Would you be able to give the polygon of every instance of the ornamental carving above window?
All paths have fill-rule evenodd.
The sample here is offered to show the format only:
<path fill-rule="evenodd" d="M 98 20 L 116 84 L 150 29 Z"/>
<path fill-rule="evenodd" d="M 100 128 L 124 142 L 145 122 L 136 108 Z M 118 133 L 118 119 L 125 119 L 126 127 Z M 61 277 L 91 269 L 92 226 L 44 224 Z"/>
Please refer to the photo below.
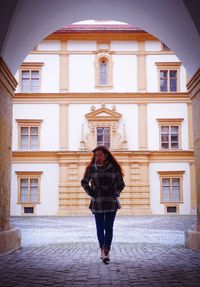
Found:
<path fill-rule="evenodd" d="M 116 111 L 116 107 L 113 105 L 112 109 L 107 108 L 103 103 L 101 108 L 97 109 L 93 105 L 91 108 L 91 112 L 85 114 L 85 118 L 87 123 L 86 125 L 82 125 L 82 131 L 80 145 L 80 150 L 90 150 L 94 148 L 98 145 L 105 145 L 109 148 L 113 150 L 127 150 L 127 143 L 125 129 L 125 124 L 122 123 L 122 114 Z"/>

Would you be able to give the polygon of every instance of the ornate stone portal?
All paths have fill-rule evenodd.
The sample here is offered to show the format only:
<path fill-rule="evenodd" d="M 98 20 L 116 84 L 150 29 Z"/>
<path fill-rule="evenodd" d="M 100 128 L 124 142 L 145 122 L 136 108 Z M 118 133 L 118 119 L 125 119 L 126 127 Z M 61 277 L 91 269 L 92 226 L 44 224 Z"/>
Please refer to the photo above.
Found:
<path fill-rule="evenodd" d="M 84 133 L 84 124 L 82 127 L 82 134 L 80 144 L 80 150 L 91 150 L 95 148 L 97 144 L 97 128 L 106 127 L 110 129 L 110 149 L 113 150 L 127 150 L 127 143 L 125 129 L 125 125 L 124 123 L 122 128 L 122 114 L 116 111 L 116 107 L 113 105 L 112 109 L 108 109 L 105 104 L 102 104 L 101 108 L 97 109 L 93 106 L 91 108 L 91 112 L 87 113 L 85 116 L 86 120 L 87 118 L 88 126 L 88 130 L 85 136 Z M 120 129 L 121 127 L 121 131 L 120 133 Z"/>

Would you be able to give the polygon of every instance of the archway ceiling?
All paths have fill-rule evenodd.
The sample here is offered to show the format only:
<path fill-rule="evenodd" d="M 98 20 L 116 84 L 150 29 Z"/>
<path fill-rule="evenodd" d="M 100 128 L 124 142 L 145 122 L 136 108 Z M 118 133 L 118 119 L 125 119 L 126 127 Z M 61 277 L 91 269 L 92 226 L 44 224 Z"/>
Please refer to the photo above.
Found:
<path fill-rule="evenodd" d="M 1 34 L 0 43 L 1 55 L 13 73 L 15 73 L 21 63 L 31 49 L 49 34 L 63 26 L 77 21 L 89 19 L 95 19 L 116 20 L 128 23 L 132 25 L 137 26 L 155 36 L 169 46 L 176 54 L 185 66 L 189 75 L 192 76 L 200 66 L 200 38 L 197 27 L 198 23 L 195 10 L 195 1 L 190 2 L 186 0 L 179 0 L 175 1 L 171 0 L 123 0 L 125 1 L 117 0 L 83 0 L 33 0 L 15 0 L 9 1 L 3 0 L 1 12 Z M 191 15 L 195 17 L 193 22 Z"/>

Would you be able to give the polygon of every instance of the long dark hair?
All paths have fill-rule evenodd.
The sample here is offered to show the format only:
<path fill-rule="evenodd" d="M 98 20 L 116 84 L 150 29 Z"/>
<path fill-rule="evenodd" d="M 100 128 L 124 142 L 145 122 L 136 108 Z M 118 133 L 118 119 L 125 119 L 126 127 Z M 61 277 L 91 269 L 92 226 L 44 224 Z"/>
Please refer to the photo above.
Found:
<path fill-rule="evenodd" d="M 91 165 L 95 163 L 95 152 L 99 150 L 103 152 L 106 156 L 106 159 L 107 161 L 112 163 L 119 172 L 122 175 L 120 176 L 124 176 L 124 173 L 119 163 L 118 162 L 106 146 L 101 145 L 99 146 L 98 146 L 93 150 L 92 151 L 94 155 L 93 156 L 91 159 L 91 160 L 86 169 L 85 174 L 86 174 L 88 170 L 91 166 Z"/>

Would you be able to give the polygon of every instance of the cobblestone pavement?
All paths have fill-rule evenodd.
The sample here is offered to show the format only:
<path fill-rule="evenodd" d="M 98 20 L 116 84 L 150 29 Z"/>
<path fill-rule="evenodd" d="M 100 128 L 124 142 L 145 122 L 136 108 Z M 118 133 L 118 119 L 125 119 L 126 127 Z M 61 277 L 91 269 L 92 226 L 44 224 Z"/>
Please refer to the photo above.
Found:
<path fill-rule="evenodd" d="M 93 216 L 86 217 L 39 217 L 23 218 L 13 217 L 11 220 L 12 224 L 21 228 L 23 241 L 21 249 L 1 257 L 0 258 L 0 286 L 4 287 L 11 286 L 19 287 L 46 286 L 62 287 L 67 286 L 154 286 L 200 286 L 200 253 L 184 248 L 184 231 L 191 228 L 196 222 L 196 216 L 117 216 L 114 225 L 114 236 L 111 251 L 111 262 L 106 266 L 100 259 L 100 254 L 97 242 Z"/>

